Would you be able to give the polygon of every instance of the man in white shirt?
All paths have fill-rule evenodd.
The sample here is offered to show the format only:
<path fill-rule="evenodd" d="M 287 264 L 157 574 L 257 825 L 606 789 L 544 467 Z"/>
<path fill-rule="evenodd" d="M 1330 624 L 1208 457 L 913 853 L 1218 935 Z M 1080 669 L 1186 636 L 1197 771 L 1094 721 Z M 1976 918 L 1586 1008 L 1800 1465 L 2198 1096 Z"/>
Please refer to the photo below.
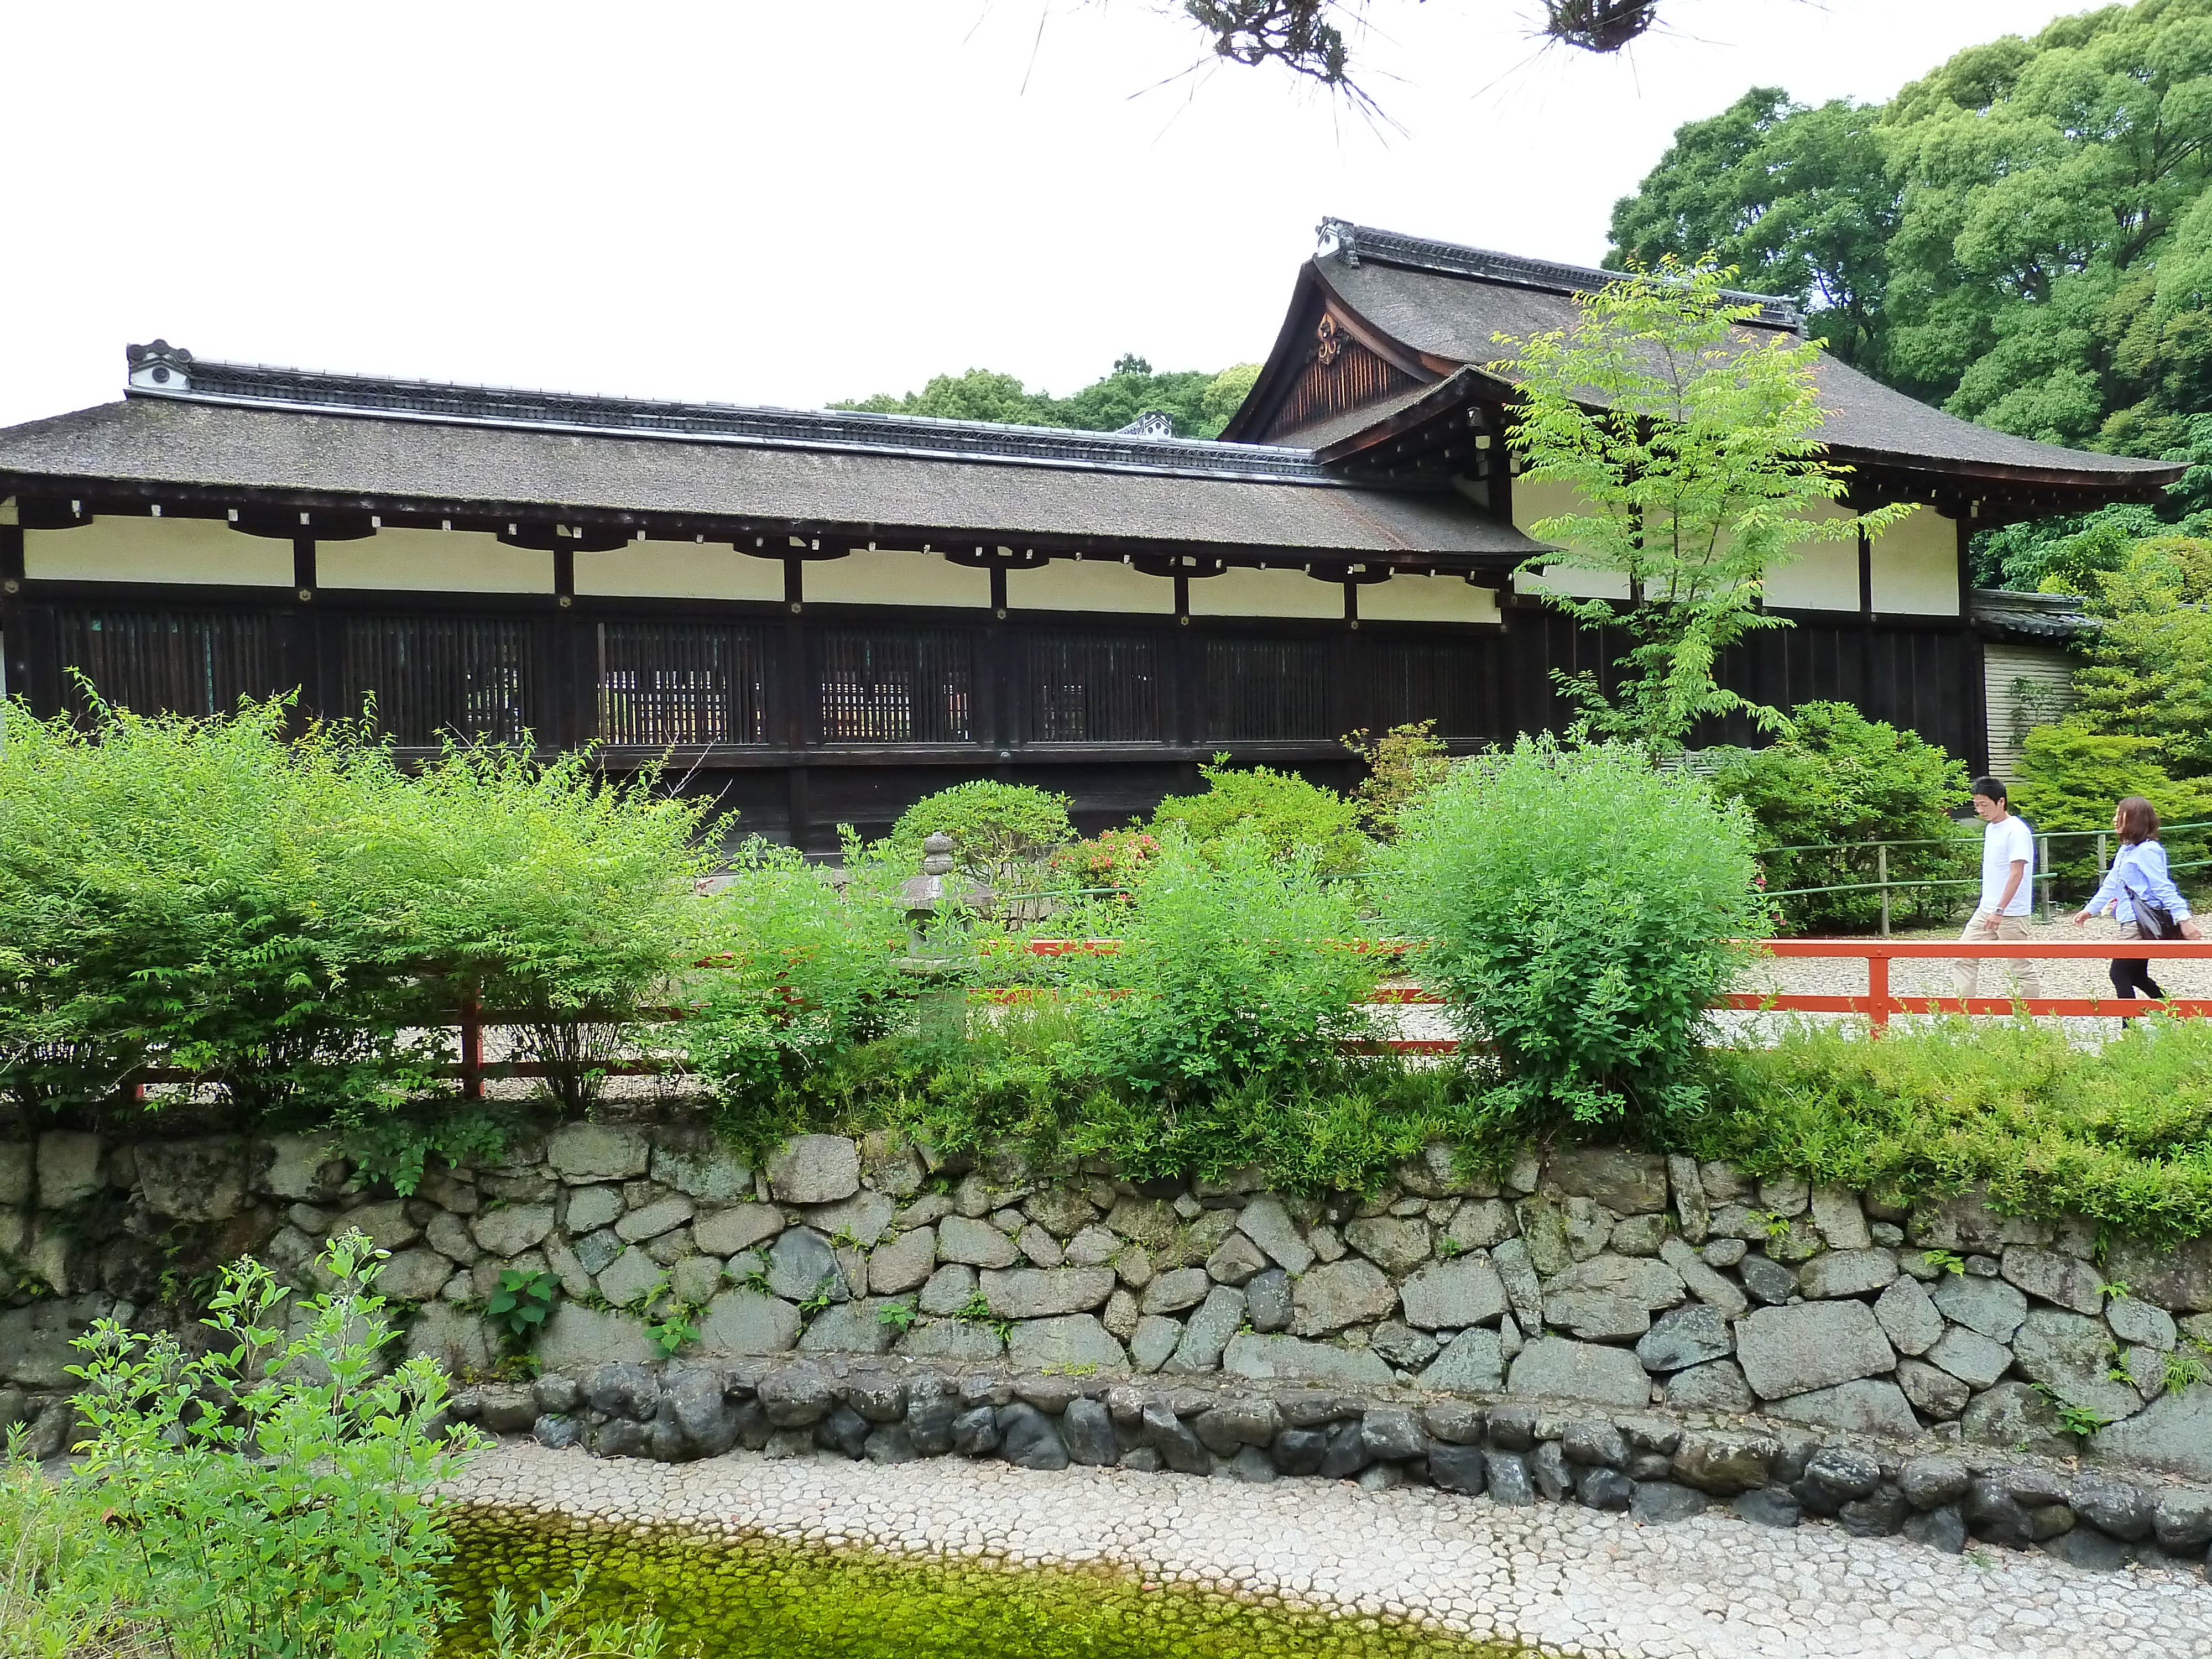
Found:
<path fill-rule="evenodd" d="M 2033 835 L 2025 821 L 2009 813 L 2006 786 L 1996 778 L 1984 776 L 1973 781 L 1972 806 L 1985 823 L 1980 893 L 1977 908 L 1960 937 L 1962 941 L 2027 941 L 2032 936 L 2026 923 L 2033 903 L 2032 873 L 2035 854 Z M 2035 998 L 2044 994 L 2033 962 L 1999 962 L 2000 979 L 2016 978 L 2019 994 Z M 1978 994 L 1980 962 L 1968 958 L 1956 963 L 1957 994 L 1963 999 Z"/>

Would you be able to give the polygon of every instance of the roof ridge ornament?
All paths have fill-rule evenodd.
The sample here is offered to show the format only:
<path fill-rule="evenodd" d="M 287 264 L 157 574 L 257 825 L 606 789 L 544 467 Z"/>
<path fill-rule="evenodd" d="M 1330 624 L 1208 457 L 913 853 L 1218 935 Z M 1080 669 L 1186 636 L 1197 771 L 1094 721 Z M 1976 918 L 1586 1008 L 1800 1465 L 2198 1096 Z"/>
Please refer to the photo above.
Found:
<path fill-rule="evenodd" d="M 1174 417 L 1164 411 L 1149 410 L 1140 414 L 1132 422 L 1115 430 L 1115 435 L 1159 439 L 1175 438 Z"/>
<path fill-rule="evenodd" d="M 1358 243 L 1358 227 L 1343 219 L 1324 216 L 1316 230 L 1320 243 L 1315 257 L 1324 258 L 1332 252 L 1336 253 L 1348 267 L 1357 269 L 1361 264 Z"/>
<path fill-rule="evenodd" d="M 131 388 L 173 392 L 189 391 L 193 356 L 188 349 L 171 346 L 166 340 L 158 338 L 149 344 L 126 344 L 127 383 Z"/>

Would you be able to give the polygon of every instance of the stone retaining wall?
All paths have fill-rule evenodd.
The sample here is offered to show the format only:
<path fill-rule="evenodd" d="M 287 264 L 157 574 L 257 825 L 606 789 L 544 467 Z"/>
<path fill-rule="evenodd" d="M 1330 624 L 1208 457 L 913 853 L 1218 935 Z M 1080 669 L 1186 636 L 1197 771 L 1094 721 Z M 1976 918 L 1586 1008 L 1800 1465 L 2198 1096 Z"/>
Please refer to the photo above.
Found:
<path fill-rule="evenodd" d="M 694 1123 L 573 1124 L 516 1145 L 497 1168 L 434 1171 L 410 1198 L 364 1185 L 343 1160 L 303 1137 L 122 1143 L 66 1131 L 0 1146 L 0 1251 L 18 1287 L 0 1314 L 0 1420 L 34 1414 L 66 1387 L 67 1338 L 101 1315 L 157 1326 L 178 1282 L 249 1249 L 295 1280 L 333 1230 L 358 1227 L 391 1253 L 382 1290 L 413 1307 L 406 1340 L 470 1377 L 492 1372 L 500 1346 L 480 1314 L 506 1267 L 550 1270 L 565 1294 L 535 1346 L 543 1370 L 572 1378 L 656 1360 L 640 1310 L 657 1296 L 690 1305 L 701 1337 L 680 1358 L 699 1364 L 789 1353 L 910 1361 L 1008 1375 L 1224 1380 L 1267 1393 L 1313 1386 L 1375 1397 L 1574 1401 L 1695 1424 L 1756 1418 L 1769 1437 L 1795 1430 L 2065 1459 L 2080 1453 L 2212 1482 L 2212 1382 L 2191 1380 L 2212 1340 L 2212 1238 L 2161 1252 L 2120 1240 L 2099 1256 L 2091 1225 L 2002 1218 L 1971 1195 L 1907 1210 L 1796 1180 L 1751 1183 L 1729 1167 L 1600 1148 L 1527 1155 L 1499 1181 L 1462 1178 L 1441 1146 L 1402 1168 L 1374 1198 L 1276 1195 L 1253 1179 L 1135 1184 L 1097 1168 L 1047 1181 L 1023 1169 L 940 1164 L 887 1137 L 801 1136 L 756 1170 Z M 67 1418 L 47 1411 L 40 1437 L 59 1443 Z M 2103 1422 L 2084 1444 L 2069 1427 Z"/>

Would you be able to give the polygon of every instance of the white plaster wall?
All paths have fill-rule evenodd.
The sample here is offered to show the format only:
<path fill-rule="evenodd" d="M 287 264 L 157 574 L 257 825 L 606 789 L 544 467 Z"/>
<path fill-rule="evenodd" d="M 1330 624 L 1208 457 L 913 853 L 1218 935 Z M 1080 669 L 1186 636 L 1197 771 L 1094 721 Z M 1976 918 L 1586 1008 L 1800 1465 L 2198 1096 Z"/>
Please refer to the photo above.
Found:
<path fill-rule="evenodd" d="M 89 524 L 64 531 L 25 531 L 26 575 L 35 580 L 289 586 L 294 574 L 291 542 L 241 534 L 222 520 L 100 516 Z"/>
<path fill-rule="evenodd" d="M 1035 569 L 1008 573 L 1008 605 L 1013 609 L 1156 615 L 1174 614 L 1173 579 L 1149 575 L 1116 560 L 1057 560 Z"/>
<path fill-rule="evenodd" d="M 1357 603 L 1360 619 L 1381 622 L 1427 622 L 1495 624 L 1501 619 L 1494 589 L 1469 583 L 1457 575 L 1413 575 L 1400 574 L 1382 583 L 1360 586 Z"/>
<path fill-rule="evenodd" d="M 1630 596 L 1626 575 L 1610 572 L 1562 570 L 1542 575 L 1517 571 L 1514 576 L 1515 592 L 1528 593 L 1556 592 L 1575 597 L 1626 600 Z M 1516 478 L 1512 491 L 1512 522 L 1525 533 L 1535 535 L 1532 526 L 1541 519 L 1581 511 L 1573 487 L 1559 482 L 1532 482 Z"/>
<path fill-rule="evenodd" d="M 616 550 L 574 555 L 575 592 L 580 595 L 651 598 L 781 601 L 784 597 L 784 567 L 781 559 L 757 557 L 725 544 L 649 541 L 630 543 Z"/>
<path fill-rule="evenodd" d="M 1922 504 L 1915 512 L 1871 544 L 1872 608 L 1879 613 L 1956 616 L 1959 612 L 1957 523 L 1940 514 L 1930 505 Z"/>
<path fill-rule="evenodd" d="M 1800 542 L 1790 550 L 1791 556 L 1769 568 L 1765 588 L 1765 604 L 1773 607 L 1857 611 L 1860 603 L 1856 535 L 1842 540 Z M 1846 519 L 1855 516 L 1846 508 L 1833 501 L 1816 501 L 1804 516 L 1823 520 Z"/>
<path fill-rule="evenodd" d="M 490 532 L 386 528 L 358 540 L 319 542 L 317 548 L 317 580 L 321 587 L 392 591 L 550 593 L 553 591 L 553 554 L 510 547 Z"/>
<path fill-rule="evenodd" d="M 1232 568 L 1216 576 L 1192 579 L 1189 583 L 1189 608 L 1193 616 L 1327 619 L 1342 619 L 1346 611 L 1341 582 L 1317 580 L 1298 570 Z"/>
<path fill-rule="evenodd" d="M 803 599 L 808 604 L 854 604 L 988 608 L 990 603 L 990 580 L 988 570 L 952 564 L 941 553 L 858 548 L 842 559 L 807 562 L 803 573 Z"/>

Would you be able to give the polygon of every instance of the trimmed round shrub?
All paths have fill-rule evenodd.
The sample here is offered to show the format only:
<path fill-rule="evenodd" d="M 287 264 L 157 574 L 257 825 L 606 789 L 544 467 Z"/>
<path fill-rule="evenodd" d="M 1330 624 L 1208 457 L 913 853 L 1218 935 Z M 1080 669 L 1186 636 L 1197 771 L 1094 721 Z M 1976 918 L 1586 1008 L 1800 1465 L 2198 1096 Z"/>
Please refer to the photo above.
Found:
<path fill-rule="evenodd" d="M 1076 836 L 1068 815 L 1069 797 L 1031 787 L 980 780 L 957 785 L 922 799 L 898 818 L 888 839 L 872 850 L 910 875 L 922 856 L 923 843 L 931 834 L 945 833 L 954 842 L 954 855 L 960 866 L 989 881 L 1003 884 L 1023 866 L 1037 863 Z"/>
<path fill-rule="evenodd" d="M 1155 835 L 1177 827 L 1200 849 L 1208 849 L 1235 834 L 1253 833 L 1278 857 L 1301 856 L 1310 860 L 1316 872 L 1325 876 L 1353 872 L 1364 865 L 1372 845 L 1360 830 L 1360 809 L 1343 796 L 1298 776 L 1263 767 L 1237 769 L 1227 766 L 1225 755 L 1200 769 L 1208 786 L 1203 793 L 1164 799 L 1149 823 Z"/>
<path fill-rule="evenodd" d="M 1380 857 L 1392 917 L 1421 943 L 1413 959 L 1423 981 L 1444 994 L 1466 1038 L 1488 1050 L 1499 1073 L 1485 1106 L 1528 1133 L 1545 1133 L 1570 1122 L 1594 1128 L 1697 1109 L 1705 1101 L 1699 1050 L 1709 1006 L 1727 987 L 1743 953 L 1736 940 L 1759 931 L 1764 906 L 1754 894 L 1751 823 L 1740 806 L 1718 805 L 1697 778 L 1656 770 L 1639 749 L 1610 745 L 1571 749 L 1524 737 L 1513 749 L 1460 763 L 1449 781 L 1404 817 L 1400 841 Z"/>

